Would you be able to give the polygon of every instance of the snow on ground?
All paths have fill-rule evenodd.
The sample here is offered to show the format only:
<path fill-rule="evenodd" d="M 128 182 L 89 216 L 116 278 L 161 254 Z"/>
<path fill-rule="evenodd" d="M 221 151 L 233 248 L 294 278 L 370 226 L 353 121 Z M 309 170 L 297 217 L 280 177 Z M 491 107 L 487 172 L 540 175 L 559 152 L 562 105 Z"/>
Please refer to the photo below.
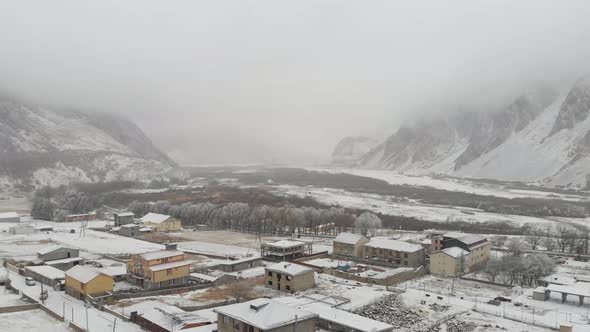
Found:
<path fill-rule="evenodd" d="M 474 223 L 493 222 L 504 222 L 519 226 L 526 224 L 547 225 L 553 225 L 557 223 L 576 223 L 582 225 L 590 225 L 590 220 L 579 218 L 546 218 L 485 212 L 478 209 L 459 207 L 432 205 L 421 204 L 416 202 L 396 202 L 389 196 L 373 194 L 350 192 L 341 189 L 323 188 L 303 187 L 288 185 L 275 186 L 275 193 L 281 195 L 290 195 L 302 197 L 309 196 L 324 204 L 341 206 L 350 208 L 365 209 L 389 215 L 410 217 L 435 222 L 448 222 L 461 221 Z"/>
<path fill-rule="evenodd" d="M 424 187 L 429 187 L 443 190 L 463 192 L 481 195 L 485 195 L 508 198 L 533 198 L 556 199 L 575 201 L 590 201 L 590 196 L 570 194 L 564 194 L 556 192 L 521 189 L 511 189 L 501 185 L 479 182 L 466 178 L 462 178 L 423 176 L 414 176 L 401 174 L 394 171 L 361 169 L 333 168 L 324 168 L 306 167 L 307 170 L 334 174 L 341 173 L 378 179 L 382 180 L 394 185 L 404 185 Z"/>
<path fill-rule="evenodd" d="M 260 255 L 260 251 L 256 249 L 240 247 L 231 245 L 220 244 L 195 241 L 190 241 L 188 242 L 182 242 L 178 243 L 178 250 L 185 250 L 191 253 L 207 255 L 211 255 L 231 257 L 239 258 L 242 257 L 247 257 L 253 255 Z"/>
<path fill-rule="evenodd" d="M 96 258 L 96 255 L 104 254 L 108 255 L 131 254 L 139 253 L 164 249 L 163 245 L 153 243 L 109 233 L 102 232 L 89 229 L 85 230 L 85 235 L 80 235 L 80 223 L 73 223 L 30 222 L 36 226 L 42 225 L 54 227 L 55 232 L 49 232 L 29 234 L 14 235 L 4 232 L 9 227 L 14 224 L 0 224 L 0 227 L 3 231 L 0 236 L 0 257 L 10 257 L 22 260 L 31 259 L 35 257 L 37 251 L 52 244 L 60 244 L 78 248 L 91 254 L 86 256 L 84 252 L 80 255 L 89 258 Z M 96 226 L 102 222 L 97 222 Z M 74 233 L 69 232 L 73 229 Z"/>
<path fill-rule="evenodd" d="M 26 304 L 26 302 L 22 301 L 20 295 L 8 292 L 3 289 L 2 288 L 2 292 L 0 296 L 0 307 L 17 306 Z"/>
<path fill-rule="evenodd" d="M 59 321 L 40 309 L 25 311 L 13 313 L 0 314 L 0 331 L 21 332 L 55 332 L 72 331 L 67 327 L 67 323 Z"/>

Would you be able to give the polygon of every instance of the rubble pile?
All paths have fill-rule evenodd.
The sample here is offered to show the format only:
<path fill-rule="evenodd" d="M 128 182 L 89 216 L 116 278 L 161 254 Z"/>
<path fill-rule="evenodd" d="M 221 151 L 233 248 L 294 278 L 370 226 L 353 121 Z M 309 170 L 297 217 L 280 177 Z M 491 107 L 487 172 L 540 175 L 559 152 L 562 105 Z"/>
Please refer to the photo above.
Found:
<path fill-rule="evenodd" d="M 449 332 L 469 332 L 474 330 L 477 326 L 475 323 L 471 322 L 466 322 L 458 320 L 452 320 L 446 323 L 446 331 Z"/>
<path fill-rule="evenodd" d="M 397 296 L 390 296 L 378 302 L 353 311 L 355 314 L 392 325 L 395 329 L 411 327 L 416 328 L 422 326 L 424 319 L 424 314 L 418 311 L 406 308 Z"/>
<path fill-rule="evenodd" d="M 450 306 L 446 305 L 440 305 L 436 303 L 432 304 L 429 304 L 430 309 L 436 312 L 441 312 L 449 310 Z"/>

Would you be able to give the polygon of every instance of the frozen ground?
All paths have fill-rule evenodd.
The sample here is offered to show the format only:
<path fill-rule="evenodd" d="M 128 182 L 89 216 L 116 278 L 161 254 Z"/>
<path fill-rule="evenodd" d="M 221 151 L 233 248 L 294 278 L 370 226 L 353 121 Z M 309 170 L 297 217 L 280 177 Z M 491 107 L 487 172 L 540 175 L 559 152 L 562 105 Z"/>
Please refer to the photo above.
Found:
<path fill-rule="evenodd" d="M 429 187 L 443 190 L 464 192 L 481 195 L 485 195 L 508 198 L 526 197 L 533 198 L 558 199 L 576 201 L 590 201 L 590 197 L 585 195 L 565 194 L 556 192 L 506 188 L 506 186 L 480 182 L 466 178 L 437 177 L 427 176 L 414 176 L 402 174 L 392 171 L 361 169 L 329 168 L 320 168 L 308 167 L 307 170 L 329 173 L 342 173 L 378 179 L 383 180 L 394 185 L 406 185 L 424 187 Z"/>
<path fill-rule="evenodd" d="M 14 211 L 18 212 L 22 214 L 28 214 L 31 208 L 30 194 L 4 193 L 0 192 L 0 212 L 10 212 Z"/>
<path fill-rule="evenodd" d="M 396 202 L 391 197 L 383 195 L 351 192 L 340 189 L 304 187 L 289 185 L 275 186 L 275 193 L 282 195 L 290 195 L 302 197 L 310 196 L 321 203 L 351 208 L 365 209 L 389 215 L 398 216 L 413 217 L 418 219 L 444 223 L 445 222 L 462 221 L 471 223 L 494 222 L 503 222 L 519 226 L 526 224 L 547 225 L 553 225 L 557 223 L 571 224 L 590 225 L 590 218 L 547 218 L 505 214 L 490 213 L 477 209 L 462 207 L 431 205 L 423 204 L 416 202 Z"/>
<path fill-rule="evenodd" d="M 72 331 L 67 327 L 67 323 L 61 322 L 51 316 L 45 312 L 39 309 L 34 310 L 12 313 L 0 314 L 0 331 L 13 332 L 55 332 Z"/>
<path fill-rule="evenodd" d="M 112 255 L 131 254 L 164 249 L 163 245 L 148 242 L 118 235 L 87 229 L 84 236 L 80 234 L 80 223 L 26 222 L 38 226 L 42 224 L 53 226 L 55 231 L 51 232 L 17 235 L 13 235 L 6 232 L 7 228 L 15 224 L 7 223 L 0 224 L 1 233 L 0 234 L 0 257 L 10 257 L 23 260 L 35 258 L 37 251 L 51 244 L 61 244 L 78 248 L 88 253 L 87 258 L 93 258 L 101 254 Z M 105 222 L 89 222 L 89 224 L 98 227 Z M 80 254 L 85 257 L 85 252 Z M 69 232 L 73 229 L 74 233 Z"/>

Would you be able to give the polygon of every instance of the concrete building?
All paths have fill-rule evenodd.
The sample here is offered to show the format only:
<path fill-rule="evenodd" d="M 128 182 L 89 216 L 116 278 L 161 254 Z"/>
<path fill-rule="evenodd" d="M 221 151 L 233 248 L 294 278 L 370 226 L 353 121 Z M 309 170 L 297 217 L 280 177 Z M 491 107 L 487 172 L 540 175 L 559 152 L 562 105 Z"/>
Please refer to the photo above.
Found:
<path fill-rule="evenodd" d="M 5 213 L 0 213 L 0 222 L 20 222 L 21 220 L 19 214 L 16 212 L 3 212 Z"/>
<path fill-rule="evenodd" d="M 286 261 L 301 257 L 312 253 L 312 247 L 311 243 L 301 241 L 281 240 L 276 242 L 266 243 L 262 244 L 261 249 L 261 254 L 264 259 L 276 261 Z"/>
<path fill-rule="evenodd" d="M 470 257 L 470 253 L 462 248 L 458 247 L 452 247 L 450 248 L 446 248 L 432 254 L 430 258 L 430 270 L 431 274 L 436 275 L 454 277 L 460 276 L 468 272 L 471 266 Z"/>
<path fill-rule="evenodd" d="M 148 331 L 157 332 L 173 332 L 185 330 L 191 331 L 195 328 L 208 325 L 212 323 L 209 319 L 203 317 L 193 312 L 188 312 L 174 306 L 163 303 L 159 303 L 155 305 L 150 305 L 148 309 L 140 313 L 136 311 L 132 311 L 130 315 L 130 320 Z"/>
<path fill-rule="evenodd" d="M 385 238 L 373 238 L 368 243 L 363 244 L 363 258 L 367 260 L 387 262 L 398 266 L 409 267 L 418 267 L 424 265 L 424 250 L 422 246 L 417 244 L 413 244 L 406 242 L 397 240 L 393 240 Z"/>
<path fill-rule="evenodd" d="M 26 277 L 30 277 L 39 282 L 54 288 L 58 289 L 65 280 L 65 272 L 61 270 L 48 266 L 43 265 L 41 266 L 26 266 L 24 274 Z"/>
<path fill-rule="evenodd" d="M 214 268 L 224 272 L 235 272 L 262 266 L 262 259 L 259 255 L 254 257 L 252 257 L 236 260 L 227 260 L 221 263 Z"/>
<path fill-rule="evenodd" d="M 268 331 L 277 332 L 303 332 L 316 331 L 318 315 L 308 311 L 291 307 L 273 300 L 261 298 L 254 300 L 222 307 L 214 309 L 218 316 L 217 324 L 219 332 L 264 332 Z"/>
<path fill-rule="evenodd" d="M 117 233 L 120 235 L 130 237 L 136 237 L 144 233 L 140 232 L 141 227 L 136 224 L 131 223 L 127 224 L 121 225 Z"/>
<path fill-rule="evenodd" d="M 83 300 L 88 296 L 98 296 L 107 294 L 112 292 L 114 284 L 113 278 L 110 276 L 91 267 L 78 265 L 65 272 L 65 293 L 71 296 Z"/>
<path fill-rule="evenodd" d="M 130 281 L 145 288 L 158 288 L 177 285 L 189 284 L 190 264 L 193 262 L 185 260 L 184 252 L 174 250 L 165 250 L 133 255 L 128 263 L 127 268 L 129 275 Z"/>
<path fill-rule="evenodd" d="M 84 260 L 82 257 L 74 257 L 70 258 L 62 259 L 58 260 L 46 261 L 43 263 L 48 266 L 50 266 L 63 271 L 66 271 L 70 269 L 75 266 L 83 264 Z"/>
<path fill-rule="evenodd" d="M 468 272 L 472 272 L 484 267 L 491 255 L 491 243 L 485 238 L 479 235 L 463 233 L 448 233 L 443 236 L 443 248 L 459 247 L 469 252 L 470 253 L 469 268 Z"/>
<path fill-rule="evenodd" d="M 42 262 L 72 258 L 79 257 L 79 249 L 62 246 L 56 245 L 52 245 L 44 248 L 38 251 L 37 252 L 37 256 Z"/>
<path fill-rule="evenodd" d="M 341 233 L 333 240 L 333 254 L 336 255 L 350 257 L 362 258 L 363 254 L 363 245 L 369 242 L 369 239 L 359 234 L 345 233 Z"/>
<path fill-rule="evenodd" d="M 134 217 L 135 217 L 134 213 L 130 212 L 117 212 L 113 213 L 114 220 L 114 224 L 116 227 L 128 224 L 130 224 L 134 223 Z"/>
<path fill-rule="evenodd" d="M 141 218 L 141 222 L 142 222 L 144 226 L 151 228 L 155 231 L 162 232 L 168 232 L 181 230 L 182 226 L 180 221 L 168 215 L 164 215 L 155 213 L 149 213 Z"/>
<path fill-rule="evenodd" d="M 31 234 L 35 233 L 35 227 L 31 225 L 17 225 L 19 226 L 14 226 L 9 228 L 9 233 L 15 235 L 27 234 Z"/>
<path fill-rule="evenodd" d="M 270 288 L 281 291 L 290 292 L 296 292 L 316 287 L 315 286 L 315 273 L 313 269 L 298 264 L 286 262 L 280 262 L 265 268 L 265 285 Z"/>

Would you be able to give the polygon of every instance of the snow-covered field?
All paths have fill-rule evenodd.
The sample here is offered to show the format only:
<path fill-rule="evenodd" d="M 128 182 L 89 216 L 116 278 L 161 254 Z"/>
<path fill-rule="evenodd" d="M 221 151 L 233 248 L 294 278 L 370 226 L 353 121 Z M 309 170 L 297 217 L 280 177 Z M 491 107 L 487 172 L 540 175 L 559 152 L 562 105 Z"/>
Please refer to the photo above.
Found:
<path fill-rule="evenodd" d="M 13 313 L 0 314 L 0 331 L 13 332 L 59 332 L 70 331 L 67 326 L 67 323 L 61 322 L 59 321 L 40 309 L 33 310 Z"/>
<path fill-rule="evenodd" d="M 54 232 L 49 232 L 18 235 L 13 235 L 5 231 L 15 224 L 7 223 L 0 224 L 0 257 L 10 257 L 18 259 L 31 259 L 35 257 L 37 251 L 52 244 L 61 244 L 77 248 L 89 254 L 88 258 L 92 258 L 93 255 L 116 255 L 133 254 L 164 249 L 163 245 L 157 244 L 136 239 L 98 231 L 90 229 L 86 229 L 84 233 L 80 233 L 81 223 L 34 222 L 23 222 L 20 224 L 31 224 L 38 227 L 42 225 L 54 227 Z M 105 222 L 97 221 L 88 223 L 89 227 L 103 227 Z M 83 252 L 80 256 L 84 256 Z"/>
<path fill-rule="evenodd" d="M 370 210 L 388 215 L 409 217 L 436 222 L 452 222 L 461 221 L 471 223 L 496 222 L 503 222 L 519 226 L 527 224 L 533 224 L 546 226 L 558 223 L 571 224 L 590 225 L 590 218 L 547 218 L 505 214 L 492 213 L 472 208 L 421 204 L 416 202 L 398 202 L 387 196 L 382 195 L 351 192 L 340 189 L 304 187 L 289 185 L 280 185 L 275 187 L 275 193 L 282 195 L 290 195 L 303 197 L 309 196 L 324 204 L 353 208 Z"/>
<path fill-rule="evenodd" d="M 425 175 L 421 176 L 416 176 L 401 174 L 393 171 L 362 169 L 305 167 L 307 170 L 334 174 L 340 173 L 379 179 L 394 185 L 405 185 L 423 187 L 429 187 L 443 190 L 463 192 L 474 194 L 500 197 L 507 198 L 533 198 L 556 199 L 575 201 L 590 201 L 590 197 L 582 195 L 574 195 L 564 194 L 556 192 L 507 188 L 501 185 L 479 182 L 465 178 L 437 177 L 429 176 Z"/>

